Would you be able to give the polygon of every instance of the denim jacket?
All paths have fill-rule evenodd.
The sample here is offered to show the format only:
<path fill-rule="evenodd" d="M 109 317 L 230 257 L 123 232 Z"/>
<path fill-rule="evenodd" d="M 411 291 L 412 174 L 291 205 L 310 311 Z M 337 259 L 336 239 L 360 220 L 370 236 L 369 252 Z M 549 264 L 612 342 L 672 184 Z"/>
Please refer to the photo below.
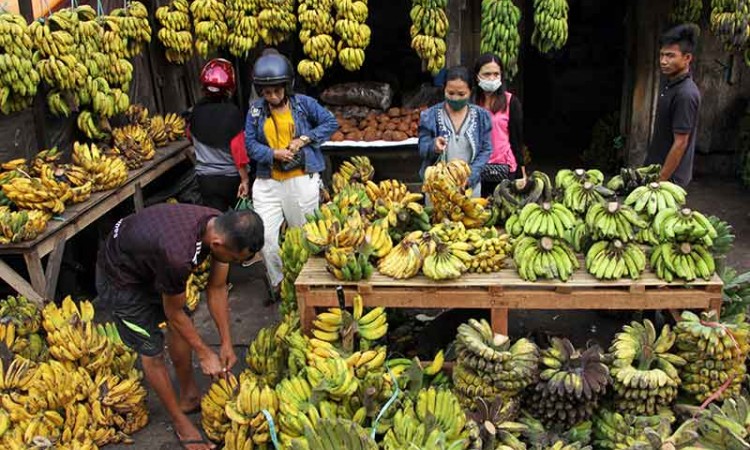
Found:
<path fill-rule="evenodd" d="M 476 112 L 477 116 L 477 126 L 464 131 L 472 147 L 471 173 L 467 186 L 474 186 L 479 183 L 481 170 L 488 161 L 492 152 L 491 141 L 491 118 L 488 112 L 481 107 L 471 104 L 467 106 L 472 110 L 468 113 Z M 441 102 L 424 111 L 420 115 L 418 148 L 422 163 L 420 170 L 420 177 L 424 180 L 424 174 L 427 167 L 436 163 L 440 156 L 434 152 L 434 142 L 436 137 L 450 133 L 450 131 L 440 128 L 438 114 L 445 106 L 445 102 Z"/>
<path fill-rule="evenodd" d="M 338 128 L 338 124 L 333 114 L 322 106 L 313 98 L 299 94 L 293 94 L 289 99 L 295 128 L 294 133 L 294 138 L 304 135 L 311 139 L 311 143 L 303 147 L 305 162 L 305 173 L 311 174 L 325 171 L 325 160 L 319 145 L 329 140 L 331 136 Z M 261 178 L 269 178 L 274 160 L 273 151 L 268 145 L 268 141 L 264 132 L 264 125 L 266 120 L 270 115 L 270 111 L 264 99 L 259 99 L 251 103 L 246 120 L 245 135 L 246 145 L 250 159 L 257 162 L 257 170 L 256 177 Z"/>

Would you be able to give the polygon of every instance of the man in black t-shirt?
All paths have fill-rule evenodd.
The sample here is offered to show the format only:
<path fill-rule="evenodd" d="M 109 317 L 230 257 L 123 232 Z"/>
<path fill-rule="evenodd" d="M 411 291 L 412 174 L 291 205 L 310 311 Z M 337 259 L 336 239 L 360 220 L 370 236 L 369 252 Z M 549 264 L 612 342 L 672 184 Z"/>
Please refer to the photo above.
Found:
<path fill-rule="evenodd" d="M 701 95 L 691 76 L 690 68 L 697 39 L 697 28 L 693 25 L 681 25 L 671 29 L 661 37 L 660 61 L 661 73 L 666 76 L 660 90 L 655 119 L 654 132 L 645 164 L 662 164 L 660 177 L 662 181 L 672 181 L 683 187 L 687 186 L 692 178 L 698 116 L 701 100 Z"/>
<path fill-rule="evenodd" d="M 230 211 L 223 214 L 211 208 L 184 204 L 163 204 L 147 208 L 136 214 L 123 218 L 117 223 L 100 251 L 97 263 L 98 304 L 110 313 L 124 342 L 141 356 L 145 377 L 164 404 L 172 419 L 177 436 L 183 448 L 202 450 L 214 448 L 212 444 L 203 441 L 199 431 L 186 415 L 199 407 L 201 395 L 192 373 L 192 350 L 197 354 L 203 373 L 213 377 L 224 376 L 237 361 L 232 342 L 229 321 L 227 278 L 229 263 L 241 263 L 251 259 L 263 247 L 264 233 L 262 221 L 254 211 Z M 206 293 L 208 308 L 216 324 L 221 342 L 218 356 L 200 337 L 191 319 L 185 311 L 185 290 L 188 277 L 210 254 L 212 261 Z M 164 339 L 159 326 L 163 321 L 168 323 L 167 343 L 180 388 L 179 400 L 173 389 L 163 355 Z"/>

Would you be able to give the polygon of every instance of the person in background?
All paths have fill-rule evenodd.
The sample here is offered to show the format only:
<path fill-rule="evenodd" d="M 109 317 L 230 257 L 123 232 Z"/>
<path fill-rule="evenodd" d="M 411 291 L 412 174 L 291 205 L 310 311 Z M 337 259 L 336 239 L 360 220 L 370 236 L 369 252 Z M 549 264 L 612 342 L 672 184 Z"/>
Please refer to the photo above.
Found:
<path fill-rule="evenodd" d="M 426 168 L 440 160 L 447 161 L 458 159 L 466 161 L 471 166 L 471 173 L 466 188 L 473 188 L 472 195 L 479 196 L 481 192 L 480 172 L 492 153 L 491 143 L 491 119 L 489 113 L 480 107 L 470 103 L 472 88 L 472 77 L 465 67 L 457 66 L 449 69 L 446 73 L 446 81 L 443 101 L 422 112 L 420 116 L 418 148 L 422 162 L 420 174 L 423 180 Z"/>
<path fill-rule="evenodd" d="M 507 90 L 506 86 L 503 82 L 501 61 L 498 56 L 491 53 L 484 53 L 477 59 L 474 69 L 474 73 L 479 87 L 476 91 L 475 102 L 490 113 L 492 125 L 491 135 L 492 151 L 491 155 L 481 174 L 482 190 L 482 195 L 486 197 L 493 194 L 495 188 L 499 182 L 506 178 L 526 177 L 525 167 L 523 163 L 523 146 L 522 141 L 523 135 L 522 108 L 520 100 Z"/>
<path fill-rule="evenodd" d="M 193 375 L 193 351 L 197 356 L 200 368 L 206 376 L 225 377 L 237 360 L 231 335 L 228 301 L 227 276 L 230 264 L 251 260 L 263 245 L 263 223 L 255 212 L 249 210 L 221 212 L 204 206 L 185 204 L 160 204 L 123 218 L 117 222 L 99 252 L 96 267 L 97 308 L 111 316 L 123 342 L 140 356 L 145 378 L 160 399 L 171 418 L 174 431 L 182 448 L 193 450 L 212 450 L 216 446 L 203 440 L 199 431 L 187 415 L 199 411 L 201 393 Z M 211 255 L 212 261 L 206 292 L 208 309 L 216 325 L 220 342 L 218 354 L 203 340 L 186 310 L 186 285 L 189 275 Z M 179 386 L 179 398 L 175 392 L 164 355 L 165 340 L 159 324 L 167 321 L 166 344 Z"/>
<path fill-rule="evenodd" d="M 701 95 L 691 75 L 691 66 L 699 32 L 694 24 L 676 26 L 663 34 L 660 40 L 660 66 L 664 79 L 661 87 L 657 105 L 653 134 L 645 164 L 662 164 L 660 180 L 665 181 L 670 180 L 683 187 L 687 186 L 692 178 L 693 166 L 699 110 L 701 102 Z"/>
<path fill-rule="evenodd" d="M 321 182 L 320 174 L 325 168 L 325 161 L 319 145 L 328 140 L 339 126 L 333 114 L 321 106 L 315 99 L 293 92 L 293 69 L 287 58 L 272 49 L 267 51 L 254 63 L 253 76 L 254 87 L 261 98 L 251 103 L 246 122 L 246 145 L 251 159 L 257 163 L 256 179 L 253 185 L 252 196 L 254 207 L 262 219 L 265 227 L 265 244 L 262 251 L 268 272 L 269 281 L 277 298 L 283 277 L 279 243 L 280 228 L 285 219 L 289 227 L 302 226 L 305 222 L 305 214 L 313 212 L 318 207 Z"/>
<path fill-rule="evenodd" d="M 244 131 L 244 118 L 241 111 L 231 100 L 236 86 L 234 69 L 231 63 L 223 58 L 210 60 L 203 68 L 200 75 L 200 81 L 205 95 L 193 108 L 189 122 L 188 130 L 195 149 L 197 181 L 204 205 L 223 212 L 235 206 L 238 197 L 247 197 L 250 192 L 249 160 L 245 146 Z"/>

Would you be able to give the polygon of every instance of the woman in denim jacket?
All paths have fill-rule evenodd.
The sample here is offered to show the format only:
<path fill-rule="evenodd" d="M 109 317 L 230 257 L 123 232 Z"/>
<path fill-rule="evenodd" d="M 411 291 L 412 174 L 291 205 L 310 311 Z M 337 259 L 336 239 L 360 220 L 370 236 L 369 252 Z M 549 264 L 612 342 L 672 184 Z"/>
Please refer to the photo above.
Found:
<path fill-rule="evenodd" d="M 292 93 L 293 70 L 288 60 L 276 52 L 266 52 L 254 65 L 253 79 L 254 87 L 261 98 L 251 103 L 246 122 L 245 134 L 249 157 L 257 163 L 256 179 L 252 191 L 254 208 L 263 220 L 265 233 L 265 244 L 262 251 L 268 271 L 269 278 L 277 296 L 283 276 L 278 237 L 284 219 L 290 227 L 302 226 L 305 222 L 305 214 L 312 213 L 319 206 L 320 174 L 325 168 L 325 161 L 319 145 L 327 141 L 338 127 L 335 117 L 315 100 L 306 96 Z"/>
<path fill-rule="evenodd" d="M 418 149 L 423 162 L 419 173 L 423 180 L 426 168 L 440 160 L 445 161 L 461 159 L 467 162 L 472 169 L 466 187 L 473 189 L 472 194 L 478 197 L 481 193 L 480 174 L 483 166 L 487 163 L 492 152 L 490 136 L 491 132 L 491 118 L 486 110 L 470 103 L 472 78 L 468 70 L 463 67 L 453 67 L 446 73 L 445 100 L 424 111 L 420 117 Z"/>

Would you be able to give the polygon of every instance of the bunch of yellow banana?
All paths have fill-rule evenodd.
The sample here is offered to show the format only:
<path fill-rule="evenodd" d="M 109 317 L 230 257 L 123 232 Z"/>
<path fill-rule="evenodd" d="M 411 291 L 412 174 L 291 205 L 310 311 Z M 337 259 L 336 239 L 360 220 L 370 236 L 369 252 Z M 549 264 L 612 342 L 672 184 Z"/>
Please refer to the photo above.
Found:
<path fill-rule="evenodd" d="M 149 136 L 153 143 L 157 147 L 162 147 L 168 144 L 168 137 L 166 131 L 165 125 L 165 121 L 163 116 L 159 114 L 154 114 L 156 115 L 151 116 L 147 130 Z"/>
<path fill-rule="evenodd" d="M 16 212 L 11 212 L 5 207 L 0 207 L 0 244 L 15 243 L 28 240 L 33 240 L 46 229 L 47 223 L 51 218 L 50 214 L 41 210 L 23 210 Z M 5 314 L 0 314 L 1 318 Z"/>
<path fill-rule="evenodd" d="M 99 40 L 103 31 L 100 22 L 96 20 L 98 16 L 96 11 L 91 5 L 81 5 L 72 9 L 77 20 L 72 32 L 76 46 L 76 50 L 78 58 L 83 61 L 87 55 L 100 51 L 101 44 Z"/>
<path fill-rule="evenodd" d="M 371 250 L 373 256 L 379 259 L 386 256 L 393 249 L 393 243 L 389 234 L 387 226 L 384 222 L 377 222 L 369 225 L 365 231 L 365 236 L 364 240 Z"/>
<path fill-rule="evenodd" d="M 338 226 L 338 219 L 320 219 L 313 221 L 308 221 L 302 228 L 309 245 L 311 245 L 311 250 L 313 253 L 317 253 L 332 243 L 335 235 L 332 231 L 334 227 L 334 223 Z"/>
<path fill-rule="evenodd" d="M 387 179 L 377 184 L 369 180 L 366 180 L 365 187 L 368 197 L 374 203 L 380 200 L 385 204 L 386 208 L 390 208 L 393 203 L 404 204 L 412 202 L 419 202 L 423 198 L 422 194 L 416 193 L 411 193 L 405 184 L 397 180 Z"/>
<path fill-rule="evenodd" d="M 468 265 L 473 261 L 473 257 L 469 252 L 473 250 L 473 246 L 465 242 L 455 242 L 453 243 L 438 243 L 435 251 L 428 254 L 424 259 L 422 269 L 423 274 L 432 280 L 440 280 L 455 279 L 459 277 L 468 270 Z"/>
<path fill-rule="evenodd" d="M 76 122 L 78 129 L 82 131 L 87 138 L 94 140 L 100 140 L 105 138 L 111 127 L 108 120 L 102 117 L 95 117 L 89 110 L 82 110 L 77 117 Z"/>
<path fill-rule="evenodd" d="M 241 450 L 256 445 L 262 446 L 270 442 L 269 424 L 262 411 L 266 411 L 275 419 L 278 408 L 278 399 L 275 390 L 267 385 L 261 386 L 255 380 L 241 380 L 238 394 L 232 399 L 226 400 L 225 409 L 226 415 L 232 422 L 224 437 L 225 448 Z"/>
<path fill-rule="evenodd" d="M 235 56 L 244 58 L 257 44 L 260 38 L 259 31 L 258 15 L 260 11 L 260 2 L 257 0 L 226 0 L 226 20 L 229 32 L 226 44 L 230 53 Z"/>
<path fill-rule="evenodd" d="M 312 427 L 313 422 L 320 418 L 320 413 L 315 405 L 310 402 L 312 394 L 312 388 L 303 374 L 286 378 L 279 383 L 276 387 L 277 396 L 279 401 L 279 409 L 278 420 L 280 435 L 280 439 L 284 444 L 290 442 L 293 438 L 301 436 L 304 434 L 305 427 Z M 319 404 L 322 408 L 323 401 Z"/>
<path fill-rule="evenodd" d="M 634 280 L 639 278 L 641 272 L 645 271 L 646 261 L 646 255 L 637 244 L 631 243 L 624 243 L 617 238 L 613 241 L 599 241 L 593 244 L 589 249 L 586 255 L 586 270 L 597 278 L 607 280 L 620 278 L 626 276 Z"/>
<path fill-rule="evenodd" d="M 624 327 L 623 331 L 617 334 L 609 352 L 614 356 L 610 371 L 613 379 L 616 400 L 615 405 L 621 412 L 643 415 L 653 415 L 662 407 L 669 407 L 676 396 L 681 380 L 677 367 L 683 366 L 686 360 L 670 352 L 677 337 L 668 325 L 664 326 L 659 335 L 651 322 L 647 319 L 642 323 L 634 321 Z"/>
<path fill-rule="evenodd" d="M 150 41 L 152 32 L 149 21 L 149 13 L 145 5 L 138 1 L 131 1 L 127 3 L 125 8 L 118 8 L 111 11 L 110 16 L 118 19 L 121 35 L 126 41 L 125 56 L 131 58 L 139 55 Z"/>
<path fill-rule="evenodd" d="M 580 266 L 577 256 L 564 240 L 551 238 L 546 236 L 539 239 L 529 236 L 524 236 L 516 242 L 513 256 L 518 272 L 522 279 L 535 282 L 538 278 L 553 279 L 559 279 L 566 282 Z"/>
<path fill-rule="evenodd" d="M 567 0 L 536 0 L 534 3 L 534 21 L 535 27 L 532 36 L 532 43 L 541 53 L 547 53 L 553 50 L 561 49 L 566 43 L 568 36 L 568 12 L 569 8 Z"/>
<path fill-rule="evenodd" d="M 449 30 L 449 21 L 446 13 L 447 1 L 419 0 L 413 0 L 410 15 L 413 24 L 410 29 L 411 43 L 412 47 L 426 64 L 427 69 L 434 75 L 445 66 L 445 57 L 447 46 L 445 39 Z"/>
<path fill-rule="evenodd" d="M 16 205 L 17 207 L 30 210 L 39 210 L 54 214 L 61 214 L 65 208 L 64 202 L 68 200 L 72 194 L 67 188 L 67 198 L 60 198 L 57 191 L 53 191 L 48 187 L 53 184 L 44 182 L 38 178 L 18 177 L 3 185 L 2 189 L 6 197 Z M 58 183 L 52 180 L 52 183 L 57 183 L 55 187 L 64 183 Z"/>
<path fill-rule="evenodd" d="M 131 104 L 125 112 L 125 116 L 129 124 L 135 124 L 140 125 L 147 128 L 149 120 L 149 110 L 142 104 L 137 103 L 135 104 Z"/>
<path fill-rule="evenodd" d="M 186 283 L 186 306 L 190 311 L 194 311 L 197 307 L 200 301 L 201 292 L 205 290 L 207 285 L 211 266 L 211 259 L 210 255 L 204 261 L 191 272 Z"/>
<path fill-rule="evenodd" d="M 134 369 L 138 356 L 136 353 L 124 344 L 114 323 L 109 322 L 97 325 L 97 332 L 108 339 L 113 348 L 113 359 L 110 368 L 111 372 L 116 375 L 121 377 L 125 377 Z"/>
<path fill-rule="evenodd" d="M 370 44 L 371 30 L 365 23 L 369 12 L 365 1 L 343 0 L 334 0 L 334 4 L 336 11 L 336 21 L 334 25 L 334 30 L 340 38 L 337 47 L 339 62 L 345 70 L 351 71 L 355 71 L 360 69 L 364 63 L 365 55 L 364 49 Z"/>
<path fill-rule="evenodd" d="M 72 194 L 70 199 L 70 203 L 75 204 L 83 202 L 89 199 L 92 193 L 93 188 L 93 184 L 89 181 L 80 186 L 75 186 L 70 189 Z"/>
<path fill-rule="evenodd" d="M 129 168 L 137 168 L 147 160 L 153 159 L 155 152 L 155 145 L 150 135 L 151 127 L 148 130 L 138 125 L 126 125 L 119 128 L 112 129 L 113 145 L 125 159 Z"/>
<path fill-rule="evenodd" d="M 686 360 L 687 364 L 681 369 L 680 376 L 683 382 L 681 390 L 700 403 L 718 393 L 718 401 L 739 395 L 746 372 L 745 360 L 750 349 L 748 338 L 750 328 L 744 320 L 744 313 L 721 322 L 717 318 L 715 312 L 704 313 L 700 316 L 688 311 L 683 311 L 682 318 L 675 327 L 677 355 Z"/>
<path fill-rule="evenodd" d="M 166 49 L 165 54 L 167 60 L 172 63 L 178 64 L 182 64 L 186 62 L 191 58 L 193 50 L 193 38 L 191 30 L 192 26 L 190 16 L 189 4 L 187 0 L 171 0 L 169 4 L 156 9 L 155 13 L 155 17 L 162 25 L 157 34 L 158 37 Z"/>
<path fill-rule="evenodd" d="M 521 10 L 510 0 L 482 0 L 481 11 L 481 52 L 491 52 L 500 56 L 504 77 L 511 80 L 518 71 L 518 58 L 521 40 L 518 28 L 521 17 Z"/>
<path fill-rule="evenodd" d="M 388 254 L 379 260 L 378 265 L 379 272 L 387 276 L 397 279 L 406 279 L 417 275 L 422 267 L 423 259 L 424 258 L 420 250 L 419 242 L 415 240 L 417 232 L 421 238 L 422 232 L 417 231 L 405 238 L 398 244 L 394 246 Z"/>
<path fill-rule="evenodd" d="M 238 391 L 239 384 L 237 379 L 233 374 L 229 373 L 227 377 L 221 377 L 212 383 L 208 390 L 201 400 L 201 425 L 208 438 L 215 442 L 222 441 L 231 424 L 231 420 L 227 416 L 225 409 L 228 402 L 236 398 Z"/>
<path fill-rule="evenodd" d="M 365 253 L 357 252 L 351 247 L 337 247 L 331 246 L 326 250 L 325 255 L 328 271 L 332 273 L 337 279 L 347 281 L 357 281 L 369 279 L 372 275 L 374 269 Z"/>
<path fill-rule="evenodd" d="M 27 32 L 27 21 L 21 16 L 4 10 L 0 15 L 0 48 L 3 52 L 0 56 L 0 112 L 8 114 L 22 110 L 30 105 L 37 90 L 40 79 L 40 75 L 32 62 L 32 48 L 33 44 L 30 36 Z"/>
<path fill-rule="evenodd" d="M 375 202 L 377 199 L 382 197 L 382 193 L 379 190 L 379 186 L 371 181 L 374 176 L 374 169 L 369 158 L 365 156 L 355 156 L 343 162 L 332 176 L 332 185 L 334 194 L 340 192 L 353 183 L 370 185 L 373 192 L 367 191 L 368 196 L 371 202 Z M 404 189 L 407 186 L 403 185 Z M 404 195 L 409 191 L 407 190 Z"/>
<path fill-rule="evenodd" d="M 248 347 L 245 361 L 247 364 L 249 373 L 258 377 L 266 384 L 273 386 L 284 376 L 286 357 L 286 350 L 283 344 L 285 336 L 291 331 L 289 324 L 285 322 L 262 328 Z"/>
<path fill-rule="evenodd" d="M 181 139 L 185 137 L 186 129 L 186 123 L 184 118 L 178 114 L 174 113 L 169 113 L 164 116 L 165 129 L 167 136 L 167 141 L 175 141 Z"/>
<path fill-rule="evenodd" d="M 719 39 L 724 45 L 726 51 L 731 53 L 745 50 L 748 40 L 750 40 L 750 30 L 747 23 L 747 15 L 750 10 L 750 3 L 746 0 L 740 0 L 738 1 L 711 1 L 711 7 L 710 20 L 711 30 L 717 35 Z"/>
<path fill-rule="evenodd" d="M 332 36 L 334 29 L 334 20 L 331 14 L 331 8 L 334 0 L 304 0 L 299 3 L 298 10 L 298 18 L 301 28 L 299 35 L 300 41 L 303 46 L 303 50 L 309 59 L 302 59 L 297 66 L 298 73 L 310 84 L 316 84 L 322 79 L 325 69 L 330 68 L 336 59 L 336 45 Z"/>
<path fill-rule="evenodd" d="M 354 370 L 355 374 L 358 378 L 363 379 L 368 375 L 366 374 L 376 371 L 380 371 L 384 366 L 386 355 L 386 346 L 381 346 L 376 349 L 361 350 L 354 353 L 347 358 L 346 359 L 347 364 Z"/>
<path fill-rule="evenodd" d="M 475 228 L 483 226 L 493 217 L 492 208 L 488 208 L 488 200 L 484 198 L 473 198 L 471 189 L 465 189 L 466 182 L 471 174 L 471 170 L 467 163 L 461 160 L 453 160 L 447 163 L 441 161 L 434 165 L 427 168 L 422 191 L 429 195 L 433 204 L 432 223 L 440 223 L 445 219 L 462 222 L 469 228 Z"/>
<path fill-rule="evenodd" d="M 512 251 L 512 247 L 509 235 L 500 233 L 495 227 L 486 227 L 484 228 L 467 230 L 467 240 L 472 246 L 471 254 L 472 258 L 467 264 L 469 272 L 474 272 L 479 273 L 483 272 L 487 273 L 499 271 L 504 265 L 505 259 Z"/>
<path fill-rule="evenodd" d="M 195 47 L 198 54 L 205 59 L 209 53 L 225 45 L 229 31 L 225 21 L 226 7 L 224 0 L 196 0 L 191 3 L 190 10 L 193 18 L 193 22 L 195 38 Z"/>
<path fill-rule="evenodd" d="M 260 10 L 258 17 L 259 34 L 263 41 L 267 45 L 277 45 L 286 40 L 297 28 L 297 19 L 294 8 L 295 5 L 293 0 L 259 0 Z"/>
<path fill-rule="evenodd" d="M 348 398 L 358 390 L 359 382 L 355 376 L 354 372 L 347 364 L 346 360 L 339 356 L 335 357 L 323 358 L 316 356 L 311 360 L 306 372 L 309 384 L 315 389 L 321 390 L 335 400 L 340 400 Z"/>

